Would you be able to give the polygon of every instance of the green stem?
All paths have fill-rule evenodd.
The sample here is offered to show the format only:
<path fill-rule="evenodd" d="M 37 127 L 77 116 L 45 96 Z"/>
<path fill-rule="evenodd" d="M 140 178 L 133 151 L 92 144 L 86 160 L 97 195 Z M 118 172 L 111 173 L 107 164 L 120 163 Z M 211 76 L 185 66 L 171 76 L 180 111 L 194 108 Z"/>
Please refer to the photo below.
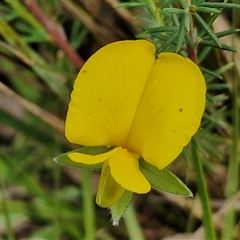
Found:
<path fill-rule="evenodd" d="M 130 203 L 124 215 L 124 218 L 127 229 L 131 240 L 143 240 L 145 239 L 142 231 L 136 216 L 136 214 L 133 207 L 131 203 Z"/>
<path fill-rule="evenodd" d="M 60 191 L 60 169 L 58 165 L 57 164 L 54 168 L 53 172 L 54 182 L 54 190 L 55 194 L 54 205 L 54 210 L 55 212 L 53 222 L 54 220 L 54 226 L 55 224 L 53 235 L 54 233 L 54 239 L 60 239 L 61 235 L 61 229 L 60 222 L 61 216 L 60 199 L 58 194 Z"/>
<path fill-rule="evenodd" d="M 7 203 L 7 199 L 5 194 L 5 190 L 4 177 L 2 173 L 0 177 L 0 182 L 2 194 L 2 201 L 3 213 L 6 221 L 7 233 L 7 239 L 9 240 L 13 240 L 15 239 L 13 231 L 11 225 L 9 213 Z"/>
<path fill-rule="evenodd" d="M 197 181 L 198 191 L 200 198 L 203 214 L 203 223 L 205 231 L 205 239 L 214 240 L 216 239 L 216 237 L 212 219 L 212 213 L 211 211 L 209 198 L 204 177 L 201 161 L 199 157 L 197 146 L 194 140 L 192 146 L 192 151 L 194 166 L 195 168 Z"/>
<path fill-rule="evenodd" d="M 239 120 L 240 122 L 239 115 L 238 97 L 239 87 L 239 77 L 236 69 L 234 66 L 232 74 L 233 83 L 232 90 L 232 121 L 233 125 L 232 134 L 232 139 L 231 158 L 229 159 L 228 176 L 226 187 L 226 198 L 228 199 L 237 193 L 239 185 L 239 159 L 238 161 L 239 154 L 238 150 L 239 132 Z M 236 223 L 236 212 L 234 208 L 232 208 L 224 215 L 224 226 L 222 234 L 222 239 L 229 239 L 229 240 L 233 239 L 233 233 L 234 227 Z M 237 26 L 239 19 L 239 11 L 233 9 L 233 27 Z M 233 55 L 233 62 L 237 63 L 236 62 L 235 55 Z M 234 35 L 233 38 L 233 46 L 235 45 L 234 42 Z"/>
<path fill-rule="evenodd" d="M 91 175 L 90 170 L 86 169 L 81 169 L 82 177 L 83 200 L 83 212 L 84 216 L 83 217 L 85 233 L 85 238 L 83 238 L 87 240 L 91 239 L 95 239 L 94 234 L 95 236 L 95 218 L 94 203 L 92 190 L 91 183 Z"/>

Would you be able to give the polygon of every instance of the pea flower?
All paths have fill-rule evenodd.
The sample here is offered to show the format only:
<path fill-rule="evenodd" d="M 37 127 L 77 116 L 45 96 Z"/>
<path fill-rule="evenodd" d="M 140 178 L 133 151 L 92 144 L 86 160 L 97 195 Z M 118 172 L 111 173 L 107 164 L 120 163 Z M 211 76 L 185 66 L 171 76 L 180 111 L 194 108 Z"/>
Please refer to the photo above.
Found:
<path fill-rule="evenodd" d="M 110 207 L 116 203 L 126 191 L 142 194 L 151 191 L 151 184 L 139 165 L 140 159 L 160 170 L 166 168 L 181 152 L 199 128 L 205 105 L 205 96 L 206 88 L 203 76 L 197 65 L 190 60 L 174 53 L 161 53 L 155 59 L 155 48 L 153 44 L 145 40 L 127 40 L 109 44 L 93 54 L 81 69 L 75 81 L 66 120 L 65 133 L 69 142 L 85 146 L 106 146 L 109 150 L 93 155 L 77 152 L 70 152 L 67 156 L 74 162 L 89 165 L 103 164 L 100 176 L 96 201 L 100 207 Z"/>

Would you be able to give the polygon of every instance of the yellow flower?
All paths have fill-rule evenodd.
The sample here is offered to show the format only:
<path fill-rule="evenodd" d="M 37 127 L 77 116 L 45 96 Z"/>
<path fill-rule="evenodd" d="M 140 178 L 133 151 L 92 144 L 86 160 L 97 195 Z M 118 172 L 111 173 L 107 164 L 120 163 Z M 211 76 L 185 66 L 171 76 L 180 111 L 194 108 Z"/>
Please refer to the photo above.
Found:
<path fill-rule="evenodd" d="M 152 187 L 139 168 L 139 158 L 142 157 L 145 161 L 159 169 L 163 169 L 173 161 L 181 152 L 184 146 L 186 146 L 199 127 L 205 104 L 205 96 L 206 88 L 204 79 L 198 67 L 190 60 L 173 53 L 162 53 L 155 59 L 155 48 L 153 44 L 144 40 L 124 41 L 112 43 L 100 49 L 87 61 L 77 76 L 72 94 L 66 121 L 65 133 L 67 138 L 70 142 L 86 146 L 110 146 L 114 148 L 108 152 L 96 155 L 89 155 L 76 152 L 69 153 L 68 157 L 73 161 L 90 165 L 99 163 L 103 163 L 96 201 L 101 207 L 110 207 L 121 197 L 125 190 L 137 193 L 148 193 Z"/>

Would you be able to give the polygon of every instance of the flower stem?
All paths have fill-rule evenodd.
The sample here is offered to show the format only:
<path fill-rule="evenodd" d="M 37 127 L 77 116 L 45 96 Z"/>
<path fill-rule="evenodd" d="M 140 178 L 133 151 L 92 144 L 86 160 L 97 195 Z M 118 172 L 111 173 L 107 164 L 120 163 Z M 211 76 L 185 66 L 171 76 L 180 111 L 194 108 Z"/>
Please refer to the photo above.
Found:
<path fill-rule="evenodd" d="M 192 48 L 188 43 L 187 46 L 187 50 L 188 58 L 192 60 L 193 62 L 197 64 L 197 53 L 196 49 L 192 49 Z M 189 15 L 190 19 L 190 29 L 189 34 L 190 38 L 194 41 L 192 42 L 195 42 L 194 30 L 194 26 L 192 14 Z"/>
<path fill-rule="evenodd" d="M 81 169 L 82 177 L 83 200 L 83 217 L 85 233 L 85 238 L 83 239 L 94 239 L 95 231 L 95 219 L 94 204 L 92 191 L 91 184 L 91 176 L 90 170 L 86 169 Z"/>
<path fill-rule="evenodd" d="M 7 203 L 6 195 L 5 194 L 5 190 L 4 177 L 1 173 L 0 179 L 0 183 L 2 194 L 2 203 L 3 213 L 6 221 L 7 231 L 7 239 L 12 240 L 14 240 L 15 239 L 13 231 L 11 226 L 9 213 Z"/>
<path fill-rule="evenodd" d="M 194 165 L 196 173 L 197 182 L 198 190 L 202 207 L 203 213 L 203 223 L 205 231 L 205 239 L 208 239 L 215 240 L 216 238 L 215 232 L 212 219 L 212 214 L 210 206 L 209 198 L 203 173 L 201 161 L 199 157 L 197 146 L 195 142 L 196 141 L 193 141 L 192 146 L 192 152 Z"/>
<path fill-rule="evenodd" d="M 234 66 L 232 73 L 233 84 L 232 89 L 232 121 L 233 125 L 232 134 L 232 141 L 231 158 L 229 159 L 228 176 L 226 187 L 226 198 L 228 199 L 232 197 L 237 193 L 239 185 L 239 152 L 238 148 L 239 138 L 239 109 L 238 103 L 239 99 L 238 95 L 239 93 L 239 77 L 236 69 Z M 229 240 L 233 238 L 233 232 L 236 220 L 236 212 L 234 208 L 232 208 L 224 215 L 224 226 L 222 234 L 222 239 L 229 239 Z M 239 12 L 235 9 L 232 14 L 233 18 L 233 27 L 237 26 L 239 19 L 239 15 L 238 17 Z M 233 62 L 236 63 L 235 54 L 233 54 Z M 235 36 L 233 36 L 233 47 L 235 44 Z"/>
<path fill-rule="evenodd" d="M 136 214 L 133 207 L 131 203 L 130 203 L 124 215 L 124 218 L 127 229 L 130 236 L 130 240 L 136 240 L 134 239 L 143 240 L 145 239 L 142 231 L 136 216 Z"/>

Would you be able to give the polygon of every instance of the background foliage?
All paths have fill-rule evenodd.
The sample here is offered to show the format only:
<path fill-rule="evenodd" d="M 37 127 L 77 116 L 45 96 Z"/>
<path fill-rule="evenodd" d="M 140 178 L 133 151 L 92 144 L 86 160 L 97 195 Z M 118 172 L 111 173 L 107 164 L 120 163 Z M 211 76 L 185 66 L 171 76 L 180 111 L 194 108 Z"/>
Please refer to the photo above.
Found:
<path fill-rule="evenodd" d="M 86 1 L 60 0 L 37 1 L 33 0 L 5 0 L 0 2 L 0 181 L 1 185 L 0 196 L 0 239 L 87 239 L 93 232 L 96 239 L 134 239 L 138 238 L 155 239 L 204 239 L 203 226 L 207 233 L 206 218 L 215 225 L 217 239 L 240 239 L 240 219 L 239 154 L 239 87 L 240 57 L 238 50 L 233 56 L 232 51 L 240 49 L 240 41 L 237 33 L 240 21 L 238 9 L 233 10 L 229 4 L 212 6 L 204 1 L 192 1 L 192 6 L 197 7 L 189 9 L 189 1 L 124 1 L 121 8 L 116 8 L 117 0 Z M 159 51 L 174 51 L 196 60 L 204 73 L 208 88 L 207 105 L 201 129 L 192 142 L 170 167 L 172 171 L 186 183 L 194 193 L 193 199 L 169 195 L 163 192 L 157 193 L 153 191 L 149 194 L 134 196 L 134 212 L 132 207 L 118 226 L 113 227 L 107 210 L 92 205 L 96 191 L 97 172 L 90 173 L 55 164 L 52 160 L 55 156 L 75 148 L 66 141 L 63 131 L 65 117 L 74 79 L 82 65 L 96 50 L 110 42 L 137 38 L 148 38 L 155 43 Z M 201 174 L 204 174 L 208 198 L 202 200 L 202 195 Z M 210 205 L 214 215 L 203 213 Z M 194 20 L 194 28 L 191 28 L 191 16 Z M 196 158 L 201 164 L 197 170 Z"/>

